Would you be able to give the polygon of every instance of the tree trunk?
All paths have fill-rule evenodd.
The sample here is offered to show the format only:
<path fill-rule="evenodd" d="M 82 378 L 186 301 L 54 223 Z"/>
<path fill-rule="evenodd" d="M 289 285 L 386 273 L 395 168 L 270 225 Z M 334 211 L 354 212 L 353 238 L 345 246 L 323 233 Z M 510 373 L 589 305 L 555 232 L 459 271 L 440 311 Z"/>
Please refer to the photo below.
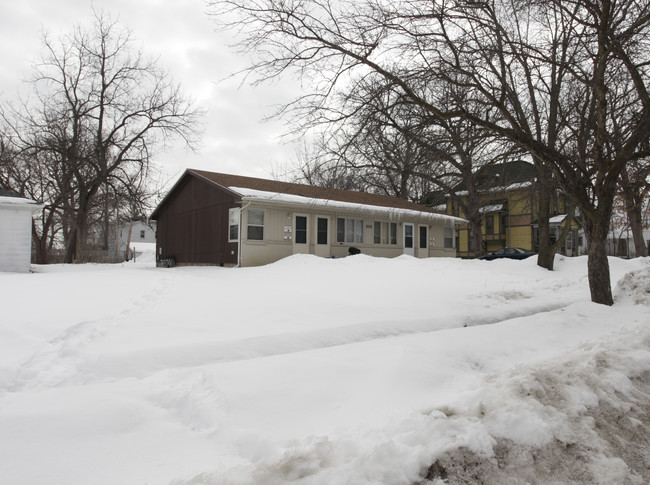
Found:
<path fill-rule="evenodd" d="M 606 252 L 607 225 L 602 229 L 601 224 L 594 225 L 593 221 L 585 220 L 585 229 L 588 247 L 588 278 L 591 295 L 591 300 L 596 303 L 608 305 L 613 305 L 613 301 L 611 289 L 611 280 L 608 260 Z"/>
<path fill-rule="evenodd" d="M 65 262 L 70 263 L 81 262 L 83 255 L 83 248 L 87 239 L 87 215 L 83 210 L 79 210 L 77 214 L 74 218 L 74 225 L 71 229 L 68 235 L 68 240 L 66 246 Z"/>
<path fill-rule="evenodd" d="M 129 261 L 130 259 L 130 247 L 132 234 L 133 222 L 133 218 L 131 218 L 130 221 L 128 234 L 126 248 L 125 257 L 126 255 L 126 260 Z"/>
<path fill-rule="evenodd" d="M 621 192 L 625 205 L 625 210 L 632 233 L 635 246 L 635 257 L 643 257 L 648 255 L 648 250 L 643 237 L 643 218 L 642 214 L 643 202 L 643 192 L 638 184 L 631 183 L 627 169 L 623 169 L 620 180 Z"/>
<path fill-rule="evenodd" d="M 551 209 L 551 194 L 549 188 L 546 184 L 542 183 L 536 187 L 537 197 L 538 243 L 539 247 L 537 259 L 537 265 L 548 270 L 552 271 L 554 267 L 554 260 L 556 247 L 550 243 L 550 229 L 549 220 Z"/>
<path fill-rule="evenodd" d="M 644 238 L 643 233 L 642 208 L 640 204 L 635 204 L 626 212 L 632 233 L 635 247 L 635 257 L 644 257 L 648 255 L 648 250 Z"/>
<path fill-rule="evenodd" d="M 78 240 L 77 233 L 77 228 L 72 228 L 68 234 L 68 240 L 65 246 L 65 254 L 64 263 L 70 264 L 74 262 L 76 258 L 77 254 L 77 244 Z"/>
<path fill-rule="evenodd" d="M 35 250 L 34 254 L 35 264 L 48 264 L 48 253 L 47 236 L 46 227 L 43 231 L 43 235 L 39 237 L 36 229 L 34 221 L 32 223 L 32 238 Z"/>
<path fill-rule="evenodd" d="M 480 212 L 481 201 L 479 196 L 474 188 L 470 185 L 467 198 L 466 213 L 469 224 L 469 231 L 474 243 L 474 251 L 475 257 L 479 257 L 485 254 L 485 248 L 483 247 L 482 228 L 482 216 Z M 471 180 L 470 184 L 474 184 L 473 180 Z"/>

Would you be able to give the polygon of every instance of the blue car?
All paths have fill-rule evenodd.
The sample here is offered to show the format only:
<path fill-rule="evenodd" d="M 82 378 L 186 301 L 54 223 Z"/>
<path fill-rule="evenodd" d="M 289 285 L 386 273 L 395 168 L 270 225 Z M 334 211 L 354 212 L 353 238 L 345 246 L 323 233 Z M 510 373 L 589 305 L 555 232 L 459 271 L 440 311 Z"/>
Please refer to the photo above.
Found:
<path fill-rule="evenodd" d="M 534 255 L 534 253 L 520 248 L 513 248 L 507 247 L 498 250 L 489 254 L 482 256 L 478 259 L 485 260 L 490 260 L 506 258 L 507 259 L 511 259 L 522 260 Z"/>

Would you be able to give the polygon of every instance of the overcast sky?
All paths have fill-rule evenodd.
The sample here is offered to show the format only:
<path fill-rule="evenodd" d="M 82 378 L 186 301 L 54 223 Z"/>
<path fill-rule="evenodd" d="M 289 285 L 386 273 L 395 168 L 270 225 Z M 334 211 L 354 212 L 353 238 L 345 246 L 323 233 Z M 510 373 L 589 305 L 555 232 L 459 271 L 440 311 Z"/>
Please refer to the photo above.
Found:
<path fill-rule="evenodd" d="M 201 148 L 197 154 L 186 151 L 179 146 L 159 156 L 156 161 L 163 166 L 166 180 L 173 181 L 186 167 L 267 178 L 279 167 L 286 165 L 294 155 L 294 149 L 279 139 L 285 129 L 280 122 L 262 122 L 262 118 L 273 113 L 275 105 L 288 101 L 294 96 L 296 83 L 286 82 L 256 87 L 240 86 L 241 79 L 221 80 L 245 65 L 245 60 L 238 57 L 228 45 L 232 41 L 227 33 L 216 33 L 214 24 L 206 14 L 205 0 L 17 0 L 3 3 L 0 19 L 0 97 L 4 100 L 14 98 L 22 80 L 30 74 L 33 63 L 42 51 L 41 33 L 44 28 L 53 35 L 68 32 L 79 22 L 92 23 L 92 6 L 110 13 L 113 18 L 132 30 L 134 38 L 141 42 L 145 52 L 159 57 L 162 64 L 207 113 Z"/>

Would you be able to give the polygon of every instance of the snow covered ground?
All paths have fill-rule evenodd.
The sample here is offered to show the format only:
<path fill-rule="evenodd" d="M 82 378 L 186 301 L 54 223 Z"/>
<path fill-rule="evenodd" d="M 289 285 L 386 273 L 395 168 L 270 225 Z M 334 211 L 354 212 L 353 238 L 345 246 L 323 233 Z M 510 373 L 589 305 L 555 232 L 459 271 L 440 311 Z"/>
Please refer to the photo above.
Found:
<path fill-rule="evenodd" d="M 585 258 L 557 259 L 554 273 L 537 268 L 534 261 L 465 261 L 449 259 L 380 259 L 360 255 L 334 261 L 297 255 L 265 267 L 237 269 L 209 267 L 154 268 L 151 258 L 119 265 L 61 265 L 33 267 L 34 274 L 0 274 L 0 483 L 16 485 L 134 484 L 215 485 L 305 484 L 335 485 L 454 483 L 517 484 L 521 483 L 650 484 L 650 259 L 610 260 L 616 305 L 606 308 L 589 302 Z"/>

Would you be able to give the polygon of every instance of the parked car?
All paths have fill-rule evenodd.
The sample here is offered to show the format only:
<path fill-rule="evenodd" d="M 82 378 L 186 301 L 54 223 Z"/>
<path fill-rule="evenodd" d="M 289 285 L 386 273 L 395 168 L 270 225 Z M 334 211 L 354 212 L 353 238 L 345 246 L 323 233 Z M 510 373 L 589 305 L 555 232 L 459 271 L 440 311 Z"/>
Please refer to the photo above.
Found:
<path fill-rule="evenodd" d="M 525 250 L 521 248 L 513 248 L 507 247 L 498 250 L 489 254 L 482 256 L 478 259 L 485 260 L 489 260 L 500 259 L 504 258 L 522 260 L 534 255 L 534 253 L 530 251 Z"/>

